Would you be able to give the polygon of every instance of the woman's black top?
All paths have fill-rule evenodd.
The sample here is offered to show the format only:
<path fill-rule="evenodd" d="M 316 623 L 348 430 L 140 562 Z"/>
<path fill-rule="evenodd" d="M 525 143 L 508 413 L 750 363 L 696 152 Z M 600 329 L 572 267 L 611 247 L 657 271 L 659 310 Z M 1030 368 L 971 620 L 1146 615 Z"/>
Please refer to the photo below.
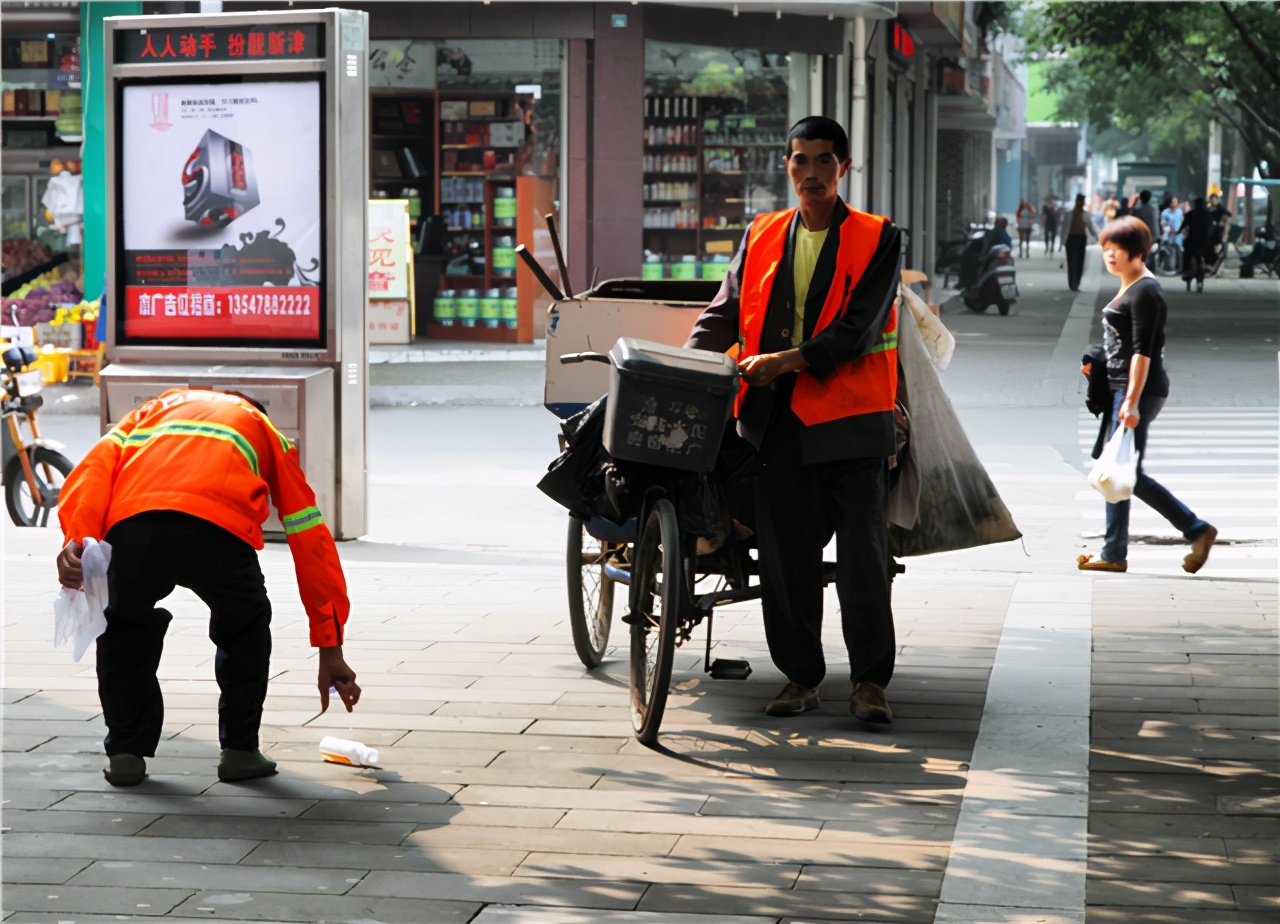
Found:
<path fill-rule="evenodd" d="M 1159 282 L 1149 276 L 1140 279 L 1111 301 L 1103 310 L 1103 342 L 1107 360 L 1108 381 L 1113 391 L 1127 388 L 1131 360 L 1134 353 L 1149 357 L 1150 367 L 1142 394 L 1154 397 L 1168 397 L 1169 384 L 1163 361 L 1167 307 Z"/>

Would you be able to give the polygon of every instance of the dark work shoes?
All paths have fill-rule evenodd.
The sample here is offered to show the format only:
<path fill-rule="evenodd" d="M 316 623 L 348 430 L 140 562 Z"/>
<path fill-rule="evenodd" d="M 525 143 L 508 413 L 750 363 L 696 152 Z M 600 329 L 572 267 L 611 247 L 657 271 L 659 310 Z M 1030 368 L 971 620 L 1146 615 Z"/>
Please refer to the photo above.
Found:
<path fill-rule="evenodd" d="M 765 709 L 767 715 L 777 717 L 797 716 L 817 708 L 820 704 L 818 687 L 811 688 L 802 686 L 793 682 L 789 682 L 778 695 Z"/>
<path fill-rule="evenodd" d="M 879 685 L 868 682 L 860 682 L 855 684 L 850 700 L 851 711 L 855 718 L 864 723 L 886 725 L 892 723 L 892 712 L 886 701 L 884 689 Z"/>
<path fill-rule="evenodd" d="M 277 771 L 275 762 L 268 759 L 257 750 L 251 751 L 244 751 L 229 749 L 222 749 L 218 769 L 218 779 L 224 782 L 244 781 L 274 775 Z"/>
<path fill-rule="evenodd" d="M 104 777 L 112 786 L 123 787 L 136 786 L 146 777 L 146 767 L 145 760 L 141 757 L 129 754 L 117 754 L 108 757 L 108 764 L 103 770 Z"/>

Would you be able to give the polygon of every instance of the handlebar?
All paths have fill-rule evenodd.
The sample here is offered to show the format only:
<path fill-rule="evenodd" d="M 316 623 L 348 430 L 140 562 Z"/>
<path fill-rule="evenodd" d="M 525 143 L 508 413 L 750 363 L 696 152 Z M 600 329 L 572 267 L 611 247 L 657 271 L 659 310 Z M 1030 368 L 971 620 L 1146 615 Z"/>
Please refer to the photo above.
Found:
<path fill-rule="evenodd" d="M 590 362 L 611 363 L 611 359 L 607 354 L 590 351 L 565 354 L 560 357 L 560 364 L 574 364 L 584 362 Z"/>

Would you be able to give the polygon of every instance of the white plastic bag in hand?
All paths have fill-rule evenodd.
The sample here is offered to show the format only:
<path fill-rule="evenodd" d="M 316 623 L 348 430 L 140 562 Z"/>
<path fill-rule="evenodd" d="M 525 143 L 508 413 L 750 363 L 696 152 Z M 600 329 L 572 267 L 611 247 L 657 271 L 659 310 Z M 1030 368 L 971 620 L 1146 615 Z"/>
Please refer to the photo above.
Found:
<path fill-rule="evenodd" d="M 106 630 L 106 622 L 104 612 L 108 602 L 107 572 L 111 556 L 111 545 L 87 537 L 81 555 L 81 564 L 83 575 L 83 590 L 62 588 L 54 604 L 55 617 L 54 648 L 60 649 L 72 645 L 73 659 L 78 662 L 95 639 Z"/>
<path fill-rule="evenodd" d="M 1104 446 L 1089 475 L 1089 484 L 1103 495 L 1108 503 L 1117 503 L 1130 499 L 1136 486 L 1139 455 L 1135 447 L 1133 430 L 1122 426 L 1118 428 Z"/>
<path fill-rule="evenodd" d="M 947 367 L 953 354 L 955 346 L 955 338 L 936 315 L 932 312 L 923 299 L 907 286 L 899 284 L 900 303 L 904 301 L 909 307 L 936 368 L 943 371 Z M 901 314 L 898 322 L 902 324 Z"/>

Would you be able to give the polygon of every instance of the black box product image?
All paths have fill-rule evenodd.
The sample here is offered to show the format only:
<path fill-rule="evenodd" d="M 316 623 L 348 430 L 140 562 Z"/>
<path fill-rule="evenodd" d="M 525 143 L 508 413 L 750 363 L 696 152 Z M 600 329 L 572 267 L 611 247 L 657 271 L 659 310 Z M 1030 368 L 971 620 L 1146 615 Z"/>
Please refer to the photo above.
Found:
<path fill-rule="evenodd" d="M 185 217 L 201 226 L 222 228 L 260 203 L 250 150 L 209 128 L 192 153 L 182 171 Z"/>

